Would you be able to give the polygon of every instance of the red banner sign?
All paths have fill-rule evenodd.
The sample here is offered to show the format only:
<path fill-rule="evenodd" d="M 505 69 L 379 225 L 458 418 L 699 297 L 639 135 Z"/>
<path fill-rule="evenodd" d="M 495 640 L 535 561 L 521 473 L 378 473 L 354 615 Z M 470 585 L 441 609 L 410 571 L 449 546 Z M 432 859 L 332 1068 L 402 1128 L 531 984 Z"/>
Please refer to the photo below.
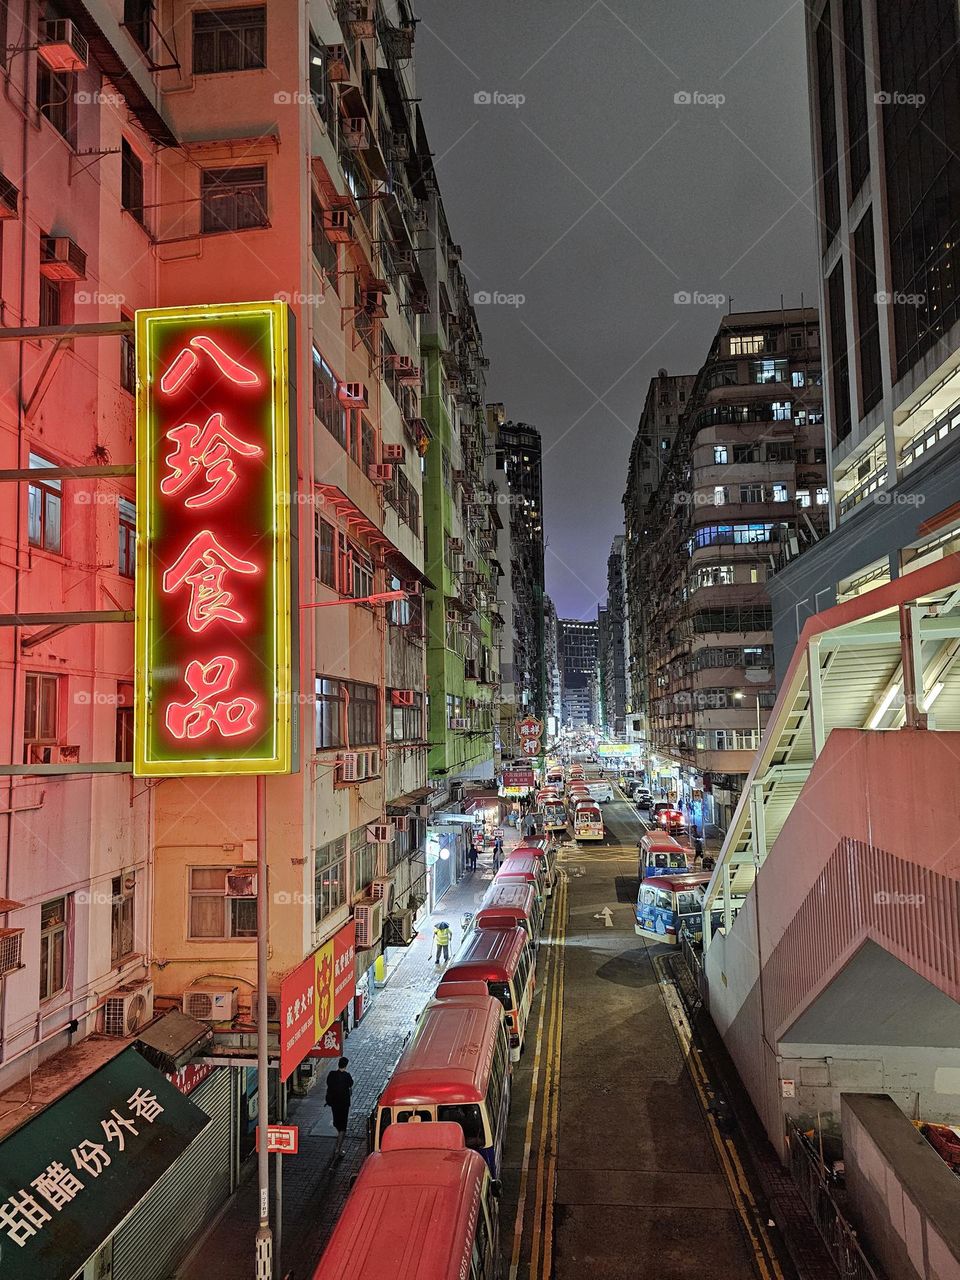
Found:
<path fill-rule="evenodd" d="M 315 959 L 312 953 L 292 972 L 282 980 L 280 990 L 280 1072 L 282 1080 L 286 1080 L 299 1064 L 316 1041 L 315 1030 Z"/>
<path fill-rule="evenodd" d="M 340 1021 L 336 1019 L 322 1035 L 318 1044 L 309 1053 L 309 1057 L 317 1059 L 338 1059 L 342 1054 L 343 1048 L 342 1025 Z"/>
<path fill-rule="evenodd" d="M 194 1089 L 217 1068 L 212 1064 L 196 1063 L 190 1063 L 173 1073 L 165 1073 L 168 1079 L 180 1093 L 187 1095 Z"/>
<path fill-rule="evenodd" d="M 533 769 L 512 769 L 503 771 L 503 786 L 508 787 L 532 787 L 535 781 Z"/>

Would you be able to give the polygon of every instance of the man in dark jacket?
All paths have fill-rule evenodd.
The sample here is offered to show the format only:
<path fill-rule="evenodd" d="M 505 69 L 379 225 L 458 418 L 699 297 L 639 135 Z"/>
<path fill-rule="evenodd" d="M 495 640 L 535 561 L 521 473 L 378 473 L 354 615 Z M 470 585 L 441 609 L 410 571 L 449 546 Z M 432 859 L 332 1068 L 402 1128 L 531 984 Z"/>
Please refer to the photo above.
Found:
<path fill-rule="evenodd" d="M 342 1158 L 342 1149 L 347 1129 L 354 1080 L 347 1070 L 348 1062 L 347 1057 L 340 1057 L 337 1068 L 329 1072 L 327 1077 L 326 1104 L 331 1107 L 333 1123 L 337 1132 L 337 1138 L 334 1155 L 334 1159 Z"/>

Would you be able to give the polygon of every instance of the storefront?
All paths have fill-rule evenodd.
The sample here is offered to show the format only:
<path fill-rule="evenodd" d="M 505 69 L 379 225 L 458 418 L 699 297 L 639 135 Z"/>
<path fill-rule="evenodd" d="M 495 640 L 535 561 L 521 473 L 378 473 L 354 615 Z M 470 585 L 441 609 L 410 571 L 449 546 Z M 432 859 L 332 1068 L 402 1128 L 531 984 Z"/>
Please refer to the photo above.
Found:
<path fill-rule="evenodd" d="M 426 859 L 428 890 L 428 909 L 432 912 L 449 889 L 462 875 L 465 863 L 465 849 L 472 839 L 473 815 L 442 813 L 434 816 L 427 830 L 426 847 Z"/>
<path fill-rule="evenodd" d="M 188 1097 L 133 1048 L 125 1048 L 0 1142 L 0 1255 L 4 1280 L 35 1280 L 39 1277 L 71 1276 L 89 1280 L 161 1280 L 180 1257 L 205 1216 L 230 1193 L 233 1169 L 229 1071 L 216 1070 Z M 197 1197 L 200 1184 L 206 1195 Z"/>

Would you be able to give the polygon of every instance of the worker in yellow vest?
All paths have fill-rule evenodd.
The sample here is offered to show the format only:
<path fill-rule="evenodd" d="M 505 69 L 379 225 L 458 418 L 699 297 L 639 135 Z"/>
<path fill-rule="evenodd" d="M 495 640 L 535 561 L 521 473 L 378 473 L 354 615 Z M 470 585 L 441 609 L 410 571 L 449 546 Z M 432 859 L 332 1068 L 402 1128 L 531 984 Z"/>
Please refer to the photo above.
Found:
<path fill-rule="evenodd" d="M 449 959 L 449 947 L 452 936 L 452 932 L 448 923 L 439 921 L 434 930 L 434 938 L 436 945 L 436 957 L 435 964 L 439 966 L 442 960 L 445 964 Z"/>

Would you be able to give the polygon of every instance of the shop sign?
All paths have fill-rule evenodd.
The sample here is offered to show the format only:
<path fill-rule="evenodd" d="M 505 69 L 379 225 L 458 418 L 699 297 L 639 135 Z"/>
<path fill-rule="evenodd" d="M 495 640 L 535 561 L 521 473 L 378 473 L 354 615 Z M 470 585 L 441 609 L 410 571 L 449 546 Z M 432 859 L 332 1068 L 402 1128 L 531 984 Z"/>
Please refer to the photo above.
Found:
<path fill-rule="evenodd" d="M 335 935 L 309 956 L 280 983 L 280 1078 L 286 1080 L 320 1040 L 355 994 L 355 922 L 351 919 Z"/>
<path fill-rule="evenodd" d="M 538 739 L 542 736 L 543 730 L 543 725 L 541 721 L 534 717 L 527 717 L 520 721 L 517 727 L 517 731 L 522 743 L 525 739 Z"/>
<path fill-rule="evenodd" d="M 289 773 L 293 765 L 292 703 L 293 695 L 290 510 L 292 490 L 288 366 L 289 310 L 283 302 L 259 302 L 138 311 L 136 318 L 137 397 L 137 529 L 134 766 L 135 775 Z"/>
<path fill-rule="evenodd" d="M 521 751 L 526 756 L 535 756 L 539 754 L 541 747 L 539 738 L 526 738 L 521 741 Z"/>
<path fill-rule="evenodd" d="M 343 1049 L 342 1030 L 342 1025 L 339 1020 L 335 1020 L 322 1035 L 318 1043 L 309 1053 L 310 1058 L 327 1059 L 338 1059 L 342 1054 Z"/>
<path fill-rule="evenodd" d="M 535 782 L 533 768 L 507 769 L 503 772 L 502 785 L 506 788 L 531 788 Z"/>
<path fill-rule="evenodd" d="M 315 962 L 312 953 L 281 981 L 279 1002 L 280 1034 L 280 1074 L 282 1080 L 286 1080 L 300 1063 L 315 1042 Z"/>
<path fill-rule="evenodd" d="M 167 1078 L 181 1094 L 188 1095 L 217 1068 L 211 1063 L 190 1063 L 173 1073 L 165 1073 Z"/>
<path fill-rule="evenodd" d="M 74 1275 L 210 1121 L 210 1117 L 178 1091 L 132 1047 L 125 1050 L 0 1143 L 0 1272 L 5 1280 L 21 1280 Z"/>
<path fill-rule="evenodd" d="M 314 1037 L 315 1045 L 355 995 L 355 922 L 351 920 L 314 954 L 316 997 Z"/>

